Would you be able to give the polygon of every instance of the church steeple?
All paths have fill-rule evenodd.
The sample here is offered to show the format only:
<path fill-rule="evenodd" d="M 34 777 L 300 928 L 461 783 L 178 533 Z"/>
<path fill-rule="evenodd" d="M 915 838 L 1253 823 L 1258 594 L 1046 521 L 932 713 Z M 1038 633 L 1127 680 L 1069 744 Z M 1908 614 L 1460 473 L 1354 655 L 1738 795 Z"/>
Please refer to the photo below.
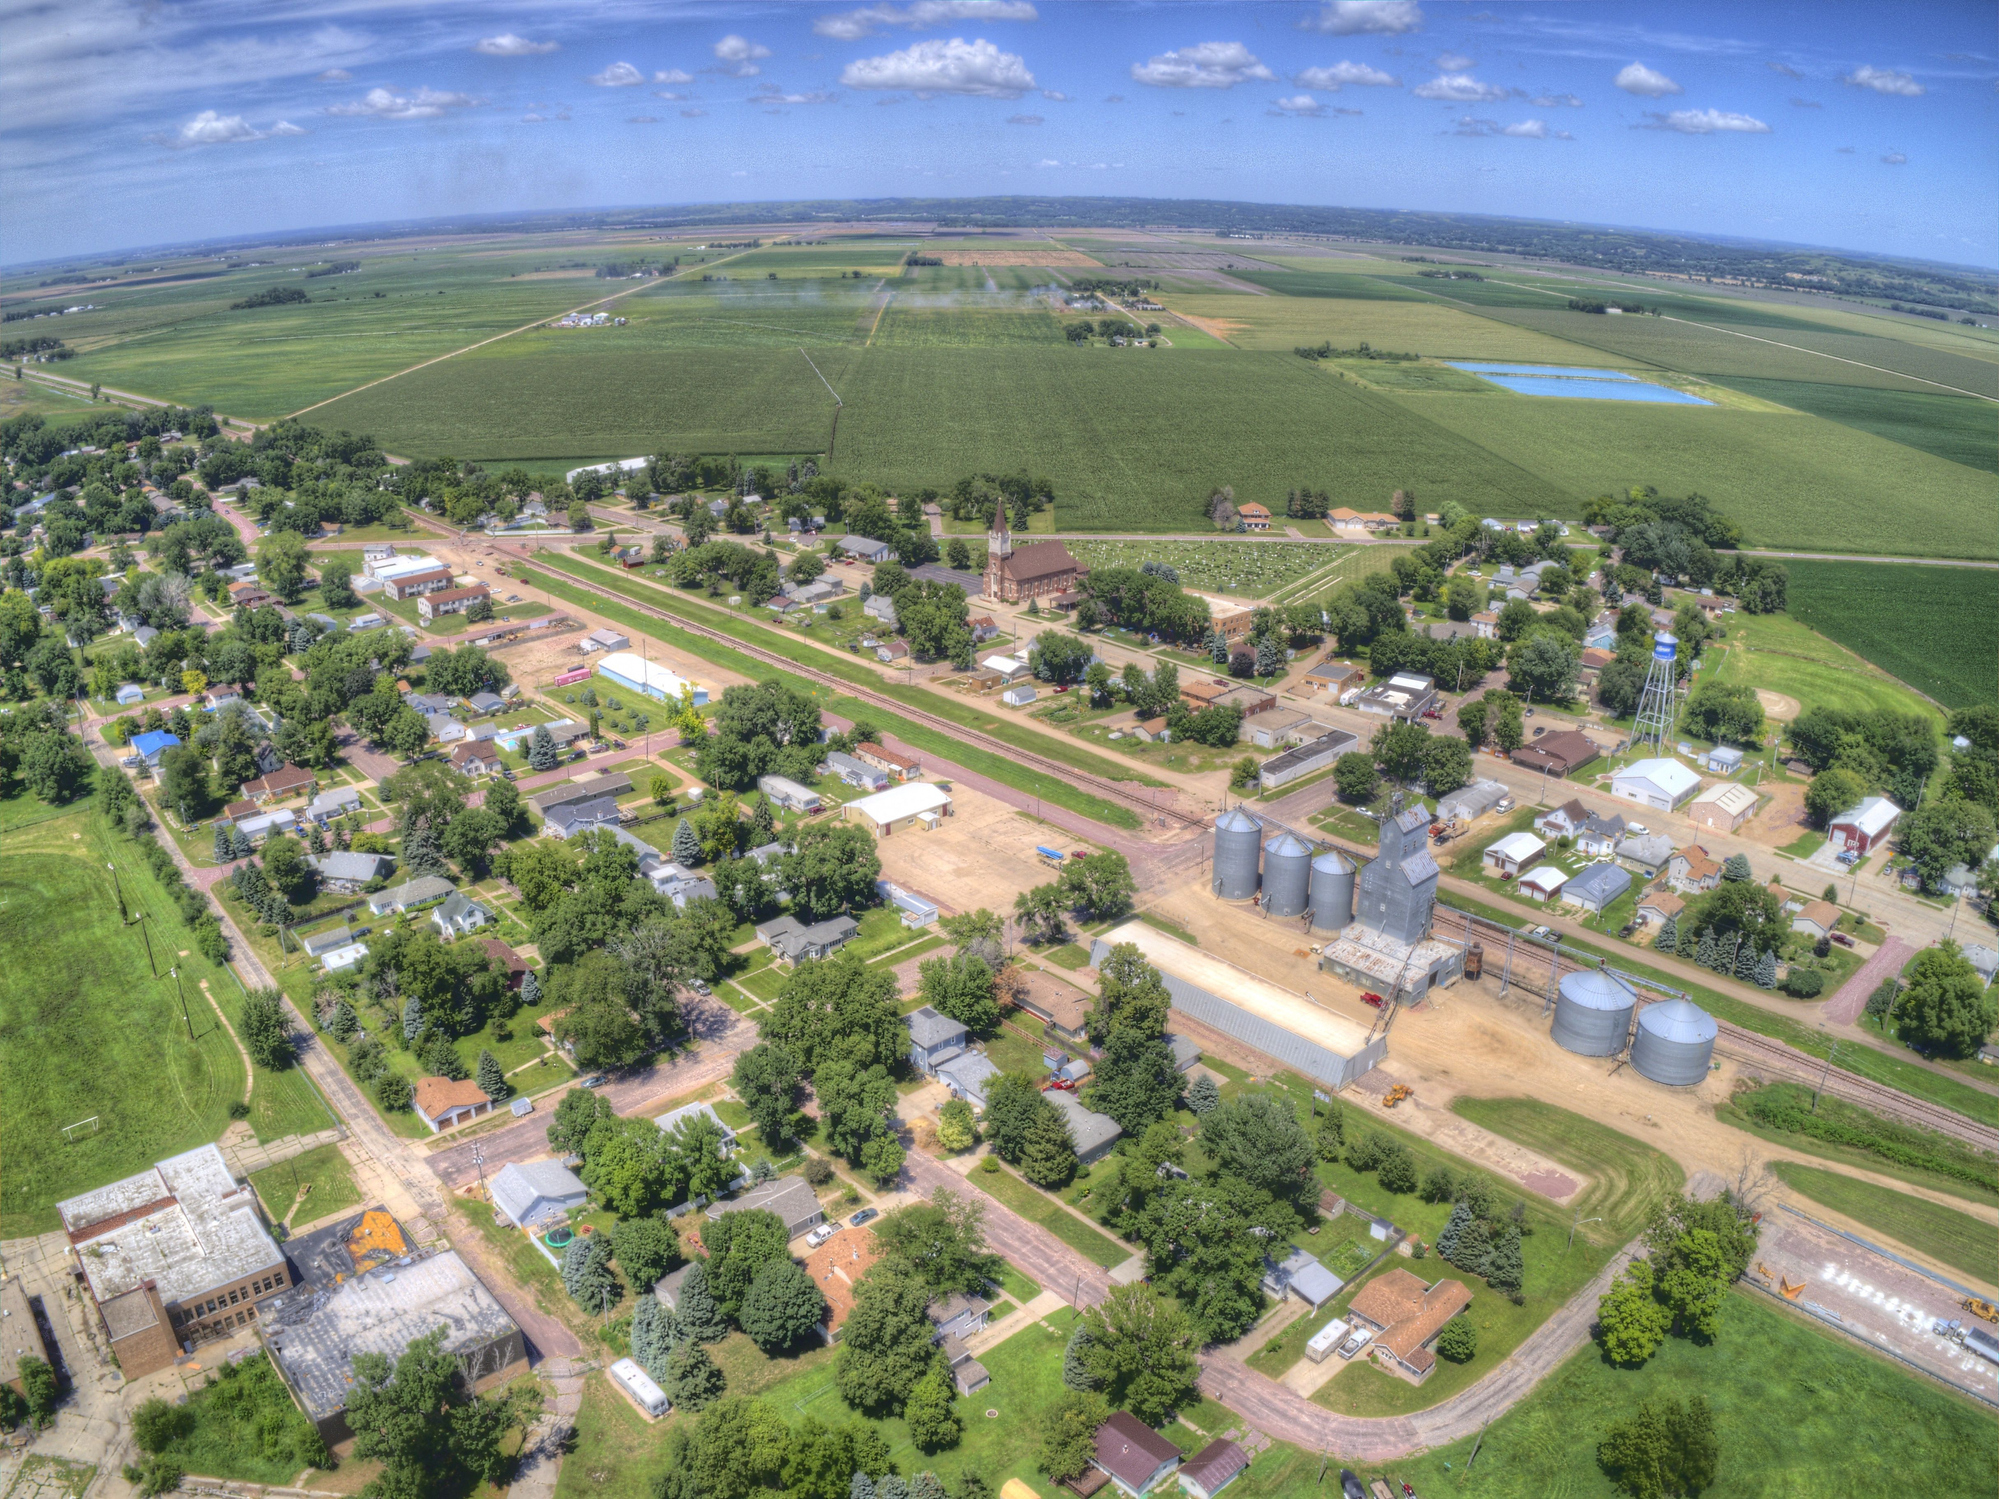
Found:
<path fill-rule="evenodd" d="M 988 533 L 988 557 L 1005 558 L 1012 554 L 1013 546 L 1011 534 L 1003 507 L 998 513 Z"/>

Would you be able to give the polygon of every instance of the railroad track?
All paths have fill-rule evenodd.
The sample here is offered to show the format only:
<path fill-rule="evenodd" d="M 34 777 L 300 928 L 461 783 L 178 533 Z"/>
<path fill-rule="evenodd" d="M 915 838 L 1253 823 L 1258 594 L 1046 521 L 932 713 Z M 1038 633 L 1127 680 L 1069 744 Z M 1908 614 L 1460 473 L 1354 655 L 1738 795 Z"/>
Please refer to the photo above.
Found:
<path fill-rule="evenodd" d="M 1210 819 L 1172 807 L 1159 806 L 1120 783 L 1085 772 L 930 713 L 768 649 L 752 644 L 596 582 L 557 574 L 571 581 L 613 596 L 629 607 L 788 673 L 804 677 L 834 691 L 919 724 L 1138 811 L 1142 815 L 1163 818 L 1190 828 L 1206 828 Z"/>
<path fill-rule="evenodd" d="M 1717 1017 L 1716 1053 L 1751 1066 L 1770 1079 L 1823 1085 L 1824 1093 L 1893 1118 L 1955 1138 L 1983 1150 L 1999 1154 L 1999 1129 L 1947 1108 L 1862 1077 L 1791 1046 Z M 1568 975 L 1598 965 L 1500 924 L 1440 905 L 1436 914 L 1436 934 L 1449 942 L 1478 941 L 1486 944 L 1485 962 L 1488 973 L 1507 973 L 1504 942 L 1512 945 L 1509 985 L 1546 997 Z M 1520 962 L 1521 954 L 1532 954 L 1528 962 Z"/>

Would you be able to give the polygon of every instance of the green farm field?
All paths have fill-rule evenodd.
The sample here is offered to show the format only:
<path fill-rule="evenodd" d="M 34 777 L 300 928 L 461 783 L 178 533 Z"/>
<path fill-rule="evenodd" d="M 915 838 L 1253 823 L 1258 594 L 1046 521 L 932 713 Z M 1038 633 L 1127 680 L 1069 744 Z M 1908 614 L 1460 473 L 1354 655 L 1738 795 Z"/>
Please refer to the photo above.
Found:
<path fill-rule="evenodd" d="M 1820 382 L 1759 379 L 1735 376 L 1717 382 L 1730 388 L 1990 473 L 1999 471 L 1999 409 L 1991 403 L 1964 396 L 1876 390 Z"/>
<path fill-rule="evenodd" d="M 1520 396 L 1506 400 L 1443 394 L 1410 398 L 1405 405 L 1483 450 L 1532 472 L 1569 498 L 1561 516 L 1578 517 L 1583 499 L 1618 489 L 1628 475 L 1643 474 L 1664 493 L 1701 492 L 1743 525 L 1745 545 L 1979 559 L 1999 557 L 1999 478 L 1850 427 L 1805 416 L 1712 408 Z"/>
<path fill-rule="evenodd" d="M 1558 338 L 1415 297 L 1241 296 L 1170 294 L 1165 305 L 1191 316 L 1245 350 L 1290 352 L 1294 347 L 1330 341 L 1338 348 L 1352 348 L 1365 341 L 1375 349 L 1453 357 L 1520 360 L 1557 364 L 1594 361 L 1590 352 Z M 1388 291 L 1382 282 L 1359 281 L 1358 285 Z"/>
<path fill-rule="evenodd" d="M 234 978 L 195 954 L 174 907 L 132 848 L 95 813 L 81 811 L 6 834 L 0 858 L 0 946 L 10 957 L 0 972 L 0 1137 L 7 1170 L 0 1192 L 0 1238 L 22 1237 L 56 1228 L 55 1202 L 219 1137 L 229 1124 L 228 1107 L 244 1095 L 244 1059 L 203 995 L 203 983 L 233 1020 L 242 996 Z M 250 1122 L 261 1140 L 324 1128 L 331 1120 L 301 1070 L 272 1074 L 258 1068 L 252 1080 Z M 144 911 L 161 976 L 153 977 L 140 928 L 121 924 L 106 862 L 115 860 L 128 908 Z M 195 1039 L 189 1040 L 168 964 L 177 964 Z M 97 1116 L 97 1130 L 65 1144 L 62 1127 Z"/>
<path fill-rule="evenodd" d="M 1999 700 L 1999 571 L 1798 559 L 1790 561 L 1789 610 L 1792 617 L 1892 674 L 1950 709 Z"/>

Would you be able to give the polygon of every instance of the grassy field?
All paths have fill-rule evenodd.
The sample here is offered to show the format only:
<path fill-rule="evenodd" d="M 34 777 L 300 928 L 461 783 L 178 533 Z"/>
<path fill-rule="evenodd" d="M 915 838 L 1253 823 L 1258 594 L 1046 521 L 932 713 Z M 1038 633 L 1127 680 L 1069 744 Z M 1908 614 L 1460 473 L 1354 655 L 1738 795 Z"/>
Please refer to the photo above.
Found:
<path fill-rule="evenodd" d="M 250 1179 L 269 1218 L 275 1223 L 291 1216 L 299 1224 L 314 1222 L 362 1203 L 362 1196 L 351 1167 L 335 1143 L 318 1147 L 253 1174 Z"/>
<path fill-rule="evenodd" d="M 1823 1097 L 1814 1113 L 1846 1138 L 1838 1141 L 1820 1139 L 1801 1131 L 1764 1124 L 1749 1111 L 1763 1097 L 1795 1106 L 1803 1103 L 1807 1090 L 1802 1084 L 1778 1083 L 1740 1093 L 1716 1109 L 1716 1117 L 1729 1125 L 1796 1151 L 1855 1166 L 1873 1174 L 1890 1176 L 1987 1205 L 1999 1198 L 1999 1159 L 1951 1137 L 1890 1119 L 1841 1099 Z"/>
<path fill-rule="evenodd" d="M 1989 1284 L 1999 1283 L 1999 1232 L 1993 1225 L 1955 1209 L 1837 1172 L 1781 1159 L 1770 1163 L 1770 1169 L 1789 1187 L 1813 1201 L 1911 1249 Z"/>
<path fill-rule="evenodd" d="M 1643 479 L 1668 493 L 1700 492 L 1742 524 L 1746 545 L 1984 559 L 1999 556 L 1999 478 L 1863 431 L 1812 417 L 1712 408 L 1527 397 L 1506 400 L 1442 394 L 1410 398 L 1403 404 L 1471 443 L 1538 476 L 1568 499 L 1559 514 L 1574 519 L 1585 499 Z M 1443 497 L 1421 490 L 1426 506 Z"/>
<path fill-rule="evenodd" d="M 996 1172 L 975 1171 L 967 1177 L 967 1181 L 1023 1217 L 1038 1224 L 1100 1266 L 1112 1268 L 1140 1251 L 1091 1228 L 1066 1211 L 1054 1198 L 1039 1191 L 1007 1169 Z"/>
<path fill-rule="evenodd" d="M 1791 616 L 1952 709 L 1999 698 L 1999 571 L 1884 564 L 1793 560 L 1786 564 L 1790 572 L 1789 607 Z"/>
<path fill-rule="evenodd" d="M 1853 386 L 1807 381 L 1760 379 L 1737 376 L 1721 382 L 1731 388 L 1988 472 L 1999 472 L 1999 440 L 1995 440 L 1995 413 L 1990 403 L 1963 396 L 1863 390 Z"/>
<path fill-rule="evenodd" d="M 1703 1499 L 1810 1499 L 1837 1494 L 1984 1495 L 1999 1457 L 1999 1429 L 1989 1411 L 1905 1372 L 1800 1316 L 1739 1291 L 1728 1302 L 1720 1335 L 1709 1346 L 1670 1337 L 1652 1359 L 1636 1371 L 1611 1366 L 1593 1345 L 1578 1351 L 1486 1430 L 1470 1475 L 1464 1473 L 1475 1439 L 1460 1441 L 1407 1460 L 1360 1469 L 1363 1478 L 1392 1475 L 1426 1495 L 1461 1495 L 1476 1499 L 1609 1499 L 1617 1491 L 1595 1462 L 1595 1447 L 1608 1425 L 1633 1413 L 1642 1400 L 1700 1393 L 1713 1407 L 1721 1451 L 1717 1479 Z"/>
<path fill-rule="evenodd" d="M 95 814 L 81 811 L 8 834 L 0 868 L 0 948 L 12 956 L 0 973 L 0 1126 L 5 1131 L 7 1167 L 0 1195 L 0 1238 L 23 1236 L 56 1228 L 55 1202 L 219 1137 L 229 1123 L 228 1106 L 244 1097 L 244 1060 L 203 995 L 203 983 L 232 1018 L 242 997 L 234 978 L 196 955 L 173 906 L 130 847 Z M 331 1122 L 301 1070 L 270 1074 L 259 1068 L 253 1080 L 250 1122 L 262 1140 L 325 1127 Z M 144 910 L 160 977 L 153 977 L 140 927 L 122 925 L 105 862 L 115 860 L 129 910 Z M 66 1144 L 61 1127 L 97 1116 L 97 1130 Z M 178 964 L 193 1040 L 165 964 Z"/>
<path fill-rule="evenodd" d="M 1289 294 L 1267 297 L 1168 294 L 1163 300 L 1176 312 L 1187 314 L 1243 349 L 1289 352 L 1296 346 L 1331 342 L 1336 348 L 1354 348 L 1364 341 L 1376 349 L 1443 357 L 1518 359 L 1559 365 L 1589 358 L 1588 351 L 1557 337 L 1500 322 L 1400 291 L 1388 282 L 1361 277 L 1303 278 L 1258 273 L 1244 277 Z"/>
<path fill-rule="evenodd" d="M 1570 1112 L 1531 1098 L 1480 1099 L 1461 1096 L 1451 1103 L 1453 1113 L 1590 1176 L 1590 1186 L 1570 1205 L 1586 1216 L 1601 1216 L 1611 1237 L 1627 1239 L 1643 1228 L 1660 1206 L 1678 1194 L 1685 1181 L 1682 1169 L 1668 1156 L 1620 1132 Z"/>
<path fill-rule="evenodd" d="M 1881 708 L 1941 718 L 1935 706 L 1813 627 L 1801 616 L 1736 614 L 1728 620 L 1728 637 L 1723 647 L 1708 646 L 1703 678 L 1729 685 L 1742 685 L 1784 693 L 1806 706 L 1826 706 L 1861 711 Z M 1896 571 L 1920 574 L 1938 570 L 1905 565 Z M 1831 564 L 1864 572 L 1880 564 Z M 1964 570 L 1974 576 L 1982 576 L 1981 570 Z"/>

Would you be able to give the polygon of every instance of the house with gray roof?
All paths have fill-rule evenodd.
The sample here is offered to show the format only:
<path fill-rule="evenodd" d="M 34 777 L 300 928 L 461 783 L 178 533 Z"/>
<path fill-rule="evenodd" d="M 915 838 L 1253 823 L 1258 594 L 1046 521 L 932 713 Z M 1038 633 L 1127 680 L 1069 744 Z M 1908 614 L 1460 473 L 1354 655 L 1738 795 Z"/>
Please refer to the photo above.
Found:
<path fill-rule="evenodd" d="M 934 1076 L 949 1088 L 953 1095 L 980 1109 L 985 1107 L 987 1090 L 993 1079 L 1001 1075 L 1000 1069 L 981 1051 L 964 1051 L 957 1056 L 937 1065 Z"/>
<path fill-rule="evenodd" d="M 1088 1165 L 1107 1154 L 1121 1136 L 1122 1130 L 1114 1119 L 1087 1109 L 1073 1092 L 1054 1091 L 1046 1095 L 1065 1116 L 1079 1162 Z"/>
<path fill-rule="evenodd" d="M 910 1037 L 909 1061 L 913 1069 L 927 1075 L 934 1074 L 938 1066 L 953 1059 L 965 1051 L 969 1034 L 968 1029 L 963 1023 L 942 1014 L 928 1004 L 902 1018 Z"/>
<path fill-rule="evenodd" d="M 1316 1310 L 1341 1292 L 1345 1283 L 1328 1269 L 1313 1255 L 1301 1248 L 1293 1247 L 1282 1261 L 1274 1261 L 1267 1254 L 1264 1258 L 1264 1272 L 1261 1284 L 1266 1293 L 1281 1301 L 1290 1296 L 1305 1302 Z"/>
<path fill-rule="evenodd" d="M 705 1211 L 708 1219 L 717 1220 L 730 1213 L 747 1210 L 761 1210 L 775 1213 L 785 1224 L 788 1237 L 795 1238 L 824 1221 L 824 1214 L 811 1187 L 800 1176 L 781 1176 L 753 1186 L 730 1200 L 713 1204 Z"/>
<path fill-rule="evenodd" d="M 447 941 L 480 929 L 492 921 L 493 913 L 480 902 L 461 891 L 454 891 L 431 914 L 432 923 Z"/>
<path fill-rule="evenodd" d="M 426 721 L 431 737 L 443 743 L 454 743 L 465 737 L 467 730 L 463 723 L 448 713 L 427 714 Z"/>
<path fill-rule="evenodd" d="M 349 944 L 354 940 L 351 928 L 345 923 L 328 931 L 300 938 L 301 947 L 307 956 L 316 958 Z"/>
<path fill-rule="evenodd" d="M 781 961 L 796 962 L 827 957 L 851 940 L 858 933 L 858 922 L 847 916 L 834 917 L 808 926 L 787 915 L 756 925 L 756 936 Z"/>
<path fill-rule="evenodd" d="M 443 900 L 454 892 L 455 887 L 451 881 L 439 876 L 425 876 L 376 893 L 368 901 L 370 913 L 378 917 L 405 911 Z"/>
<path fill-rule="evenodd" d="M 1666 867 L 1674 852 L 1671 839 L 1662 834 L 1626 835 L 1615 846 L 1615 857 L 1620 862 L 1644 875 L 1648 879 L 1656 878 Z"/>
<path fill-rule="evenodd" d="M 529 1162 L 510 1162 L 489 1180 L 489 1190 L 495 1208 L 517 1227 L 532 1230 L 544 1224 L 565 1218 L 569 1212 L 582 1208 L 587 1202 L 587 1190 L 577 1175 L 558 1160 L 548 1159 Z"/>
<path fill-rule="evenodd" d="M 1632 887 L 1631 873 L 1614 862 L 1604 860 L 1590 864 L 1570 879 L 1562 889 L 1561 898 L 1594 914 L 1601 914 Z"/>
<path fill-rule="evenodd" d="M 619 817 L 618 803 L 610 796 L 591 800 L 567 803 L 550 809 L 545 815 L 545 830 L 567 840 L 604 826 L 615 826 Z"/>
<path fill-rule="evenodd" d="M 825 762 L 828 772 L 835 775 L 847 784 L 873 792 L 886 789 L 889 784 L 889 777 L 886 772 L 843 752 L 834 751 L 827 754 Z"/>
<path fill-rule="evenodd" d="M 386 855 L 348 851 L 331 851 L 325 854 L 307 855 L 306 862 L 315 869 L 324 887 L 335 892 L 350 893 L 358 891 L 393 867 L 393 861 Z"/>
<path fill-rule="evenodd" d="M 339 817 L 362 809 L 362 800 L 359 790 L 351 786 L 340 786 L 319 793 L 308 803 L 304 815 L 324 825 Z"/>

